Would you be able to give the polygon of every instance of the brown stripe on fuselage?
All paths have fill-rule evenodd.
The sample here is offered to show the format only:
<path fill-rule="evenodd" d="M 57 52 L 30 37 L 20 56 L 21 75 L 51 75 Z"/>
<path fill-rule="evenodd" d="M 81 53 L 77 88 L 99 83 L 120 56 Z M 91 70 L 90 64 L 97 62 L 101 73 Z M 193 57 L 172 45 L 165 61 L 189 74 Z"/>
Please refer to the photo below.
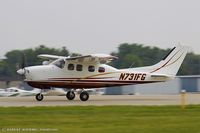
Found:
<path fill-rule="evenodd" d="M 96 77 L 100 78 L 97 76 L 101 76 L 111 74 L 118 73 L 120 72 L 109 72 L 105 73 L 102 73 L 89 76 L 82 78 L 83 79 L 88 79 Z"/>
<path fill-rule="evenodd" d="M 57 80 L 55 81 L 26 81 L 30 86 L 43 89 L 49 89 L 51 87 L 68 88 L 72 88 L 76 89 L 77 88 L 94 88 L 107 87 L 118 86 L 127 85 L 140 84 L 149 83 L 158 82 L 156 81 L 113 81 L 109 80 L 111 81 L 103 80 L 105 81 L 98 80 L 100 81 L 92 80 L 75 80 L 77 81 L 71 80 Z"/>
<path fill-rule="evenodd" d="M 116 78 L 114 77 L 93 77 L 89 78 L 49 78 L 49 80 L 65 80 L 70 79 L 68 80 L 73 79 L 77 80 L 86 79 L 103 79 Z"/>

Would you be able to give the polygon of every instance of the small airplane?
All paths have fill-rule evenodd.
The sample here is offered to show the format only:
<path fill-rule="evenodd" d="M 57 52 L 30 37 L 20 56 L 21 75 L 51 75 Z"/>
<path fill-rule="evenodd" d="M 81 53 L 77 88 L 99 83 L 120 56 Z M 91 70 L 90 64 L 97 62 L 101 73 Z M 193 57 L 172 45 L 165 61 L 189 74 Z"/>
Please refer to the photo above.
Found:
<path fill-rule="evenodd" d="M 0 97 L 7 97 L 22 96 L 33 96 L 39 93 L 40 91 L 41 90 L 37 89 L 36 88 L 30 91 L 25 90 L 17 88 L 18 87 L 9 87 L 11 88 L 1 89 L 0 90 Z"/>
<path fill-rule="evenodd" d="M 7 89 L 0 89 L 0 97 L 8 97 L 17 96 L 19 93 L 15 91 Z"/>
<path fill-rule="evenodd" d="M 24 75 L 26 79 L 24 81 L 28 83 L 30 86 L 41 89 L 41 92 L 36 95 L 36 99 L 39 101 L 43 101 L 42 89 L 50 89 L 51 87 L 64 88 L 71 88 L 66 94 L 66 98 L 69 100 L 73 100 L 75 97 L 75 93 L 74 93 L 76 89 L 83 89 L 79 97 L 81 101 L 87 101 L 89 98 L 89 93 L 84 89 L 88 89 L 104 87 L 121 86 L 125 85 L 142 84 L 160 82 L 168 81 L 169 80 L 174 79 L 187 53 L 187 47 L 179 45 L 170 50 L 170 51 L 161 61 L 154 65 L 150 66 L 122 69 L 118 69 L 111 66 L 107 65 L 107 63 L 118 58 L 112 55 L 102 54 L 92 54 L 74 57 L 67 56 L 69 57 L 44 54 L 38 55 L 39 58 L 47 59 L 47 61 L 44 61 L 42 65 L 37 66 L 23 67 L 16 72 L 19 74 Z"/>

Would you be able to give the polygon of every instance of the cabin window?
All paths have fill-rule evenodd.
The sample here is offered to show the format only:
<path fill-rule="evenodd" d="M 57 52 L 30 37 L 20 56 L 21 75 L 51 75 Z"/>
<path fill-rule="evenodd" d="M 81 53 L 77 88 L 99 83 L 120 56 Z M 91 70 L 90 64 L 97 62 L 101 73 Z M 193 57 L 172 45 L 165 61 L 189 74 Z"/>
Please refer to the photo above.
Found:
<path fill-rule="evenodd" d="M 95 71 L 95 67 L 93 66 L 88 66 L 88 71 L 90 72 L 94 72 Z"/>
<path fill-rule="evenodd" d="M 65 65 L 65 61 L 62 59 L 58 60 L 53 64 L 56 66 L 62 69 L 62 67 L 63 69 Z"/>
<path fill-rule="evenodd" d="M 99 73 L 101 73 L 105 72 L 105 68 L 103 67 L 99 67 L 98 70 Z"/>
<path fill-rule="evenodd" d="M 82 65 L 78 64 L 77 63 L 76 70 L 78 71 L 82 71 L 83 67 Z"/>
<path fill-rule="evenodd" d="M 68 64 L 68 70 L 74 70 L 74 64 Z"/>

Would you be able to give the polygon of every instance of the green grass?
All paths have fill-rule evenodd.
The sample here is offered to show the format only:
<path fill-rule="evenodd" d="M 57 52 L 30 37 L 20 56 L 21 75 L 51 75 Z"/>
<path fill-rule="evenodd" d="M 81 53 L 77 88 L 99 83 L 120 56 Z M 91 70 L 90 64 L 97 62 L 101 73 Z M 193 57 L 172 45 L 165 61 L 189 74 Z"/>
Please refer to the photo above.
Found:
<path fill-rule="evenodd" d="M 200 133 L 200 105 L 190 105 L 184 110 L 181 109 L 180 106 L 81 106 L 59 107 L 0 107 L 0 132 L 22 132 L 22 130 L 28 130 L 30 131 L 23 131 L 23 133 L 28 132 L 49 132 L 82 133 L 146 133 L 166 133 L 164 132 L 173 133 Z M 40 131 L 44 129 L 48 131 Z"/>

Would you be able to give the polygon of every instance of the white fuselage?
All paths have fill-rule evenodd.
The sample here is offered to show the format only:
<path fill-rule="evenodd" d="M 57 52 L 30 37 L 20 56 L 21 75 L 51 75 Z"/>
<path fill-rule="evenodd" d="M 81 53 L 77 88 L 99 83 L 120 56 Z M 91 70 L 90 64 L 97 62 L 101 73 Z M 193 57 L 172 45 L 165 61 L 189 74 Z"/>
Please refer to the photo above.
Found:
<path fill-rule="evenodd" d="M 160 77 L 154 77 L 152 78 L 150 73 L 148 72 L 143 72 L 139 70 L 141 69 L 117 69 L 105 64 L 91 64 L 71 63 L 73 62 L 67 63 L 67 60 L 64 65 L 61 67 L 57 66 L 53 63 L 48 65 L 45 65 L 29 67 L 25 68 L 26 72 L 25 74 L 26 78 L 26 82 L 30 85 L 37 88 L 41 88 L 43 89 L 52 87 L 71 88 L 89 88 L 106 87 L 115 86 L 128 85 L 135 84 L 150 83 L 157 82 L 166 81 L 166 78 Z M 70 69 L 70 65 L 74 67 Z"/>

